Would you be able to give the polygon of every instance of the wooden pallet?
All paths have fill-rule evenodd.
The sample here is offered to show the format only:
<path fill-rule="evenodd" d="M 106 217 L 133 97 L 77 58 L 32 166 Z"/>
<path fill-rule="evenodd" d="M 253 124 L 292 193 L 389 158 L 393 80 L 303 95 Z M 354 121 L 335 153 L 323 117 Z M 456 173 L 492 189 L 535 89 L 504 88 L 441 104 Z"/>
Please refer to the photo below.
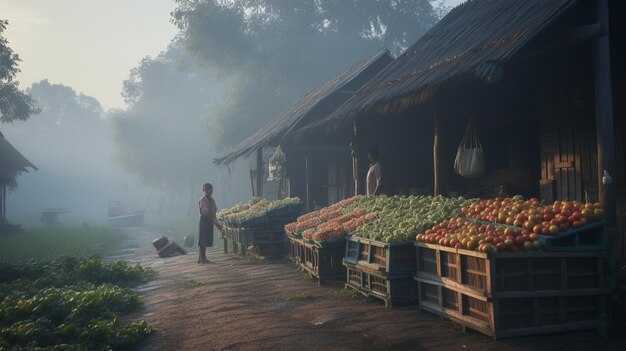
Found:
<path fill-rule="evenodd" d="M 457 322 L 494 338 L 541 334 L 595 328 L 597 316 L 605 312 L 606 286 L 604 278 L 605 252 L 550 252 L 498 253 L 494 255 L 417 242 L 417 271 L 415 278 L 419 285 L 419 296 L 420 308 Z"/>
<path fill-rule="evenodd" d="M 389 278 L 389 277 L 364 270 L 360 266 L 345 264 L 347 276 L 345 287 L 347 289 L 352 289 L 362 294 L 367 297 L 372 297 L 382 300 L 387 308 L 403 305 L 410 305 L 418 303 L 418 286 L 411 276 Z"/>

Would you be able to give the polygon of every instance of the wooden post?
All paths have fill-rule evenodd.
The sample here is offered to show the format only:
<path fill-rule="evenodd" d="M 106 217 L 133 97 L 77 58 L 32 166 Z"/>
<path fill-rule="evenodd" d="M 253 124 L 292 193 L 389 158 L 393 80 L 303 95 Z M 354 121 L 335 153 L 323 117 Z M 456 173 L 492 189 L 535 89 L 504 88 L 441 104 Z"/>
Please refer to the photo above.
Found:
<path fill-rule="evenodd" d="M 5 209 L 6 205 L 6 185 L 4 184 L 0 184 L 0 224 L 5 224 L 6 222 L 6 213 Z"/>
<path fill-rule="evenodd" d="M 596 10 L 597 20 L 601 27 L 603 35 L 594 40 L 593 48 L 594 68 L 595 105 L 596 119 L 597 146 L 598 164 L 598 177 L 599 197 L 604 209 L 605 215 L 610 226 L 614 226 L 616 213 L 614 192 L 606 192 L 602 182 L 605 169 L 611 176 L 615 177 L 614 154 L 614 143 L 613 108 L 612 93 L 610 48 L 609 39 L 609 17 L 608 0 L 597 0 L 596 5 Z"/>
<path fill-rule="evenodd" d="M 351 147 L 352 169 L 353 180 L 354 190 L 354 196 L 358 195 L 358 184 L 359 186 L 358 177 L 358 146 L 357 137 L 358 139 L 357 132 L 357 124 L 355 118 L 353 126 L 353 140 L 350 146 Z"/>
<path fill-rule="evenodd" d="M 436 111 L 436 106 L 433 111 L 434 133 L 433 152 L 434 170 L 434 184 L 433 188 L 434 192 L 434 196 L 439 195 L 441 191 L 440 187 L 441 183 L 440 156 L 439 134 L 438 125 L 438 117 Z"/>
<path fill-rule="evenodd" d="M 310 206 L 310 202 L 309 183 L 309 179 L 310 177 L 308 156 L 305 156 L 305 183 L 306 203 L 306 211 L 309 212 L 311 211 Z"/>
<path fill-rule="evenodd" d="M 263 150 L 264 149 L 260 148 L 257 151 L 257 163 L 256 184 L 256 192 L 257 192 L 256 196 L 261 197 L 263 196 L 263 185 L 264 179 L 263 158 Z"/>

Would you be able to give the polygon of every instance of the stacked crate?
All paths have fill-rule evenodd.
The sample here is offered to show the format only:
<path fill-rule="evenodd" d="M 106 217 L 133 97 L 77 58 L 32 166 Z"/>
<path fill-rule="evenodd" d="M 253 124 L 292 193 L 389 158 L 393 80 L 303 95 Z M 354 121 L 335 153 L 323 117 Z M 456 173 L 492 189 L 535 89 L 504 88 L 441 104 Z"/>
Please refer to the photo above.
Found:
<path fill-rule="evenodd" d="M 419 300 L 421 309 L 434 313 L 492 337 L 497 338 L 568 331 L 594 328 L 599 315 L 604 314 L 606 290 L 604 270 L 606 256 L 605 252 L 525 252 L 515 253 L 505 252 L 492 255 L 473 251 L 416 242 L 417 252 L 417 270 L 415 278 L 419 285 Z"/>
<path fill-rule="evenodd" d="M 416 269 L 416 253 L 412 242 L 386 243 L 353 237 L 346 239 L 346 250 L 343 262 L 347 271 L 346 288 L 355 290 L 369 297 L 373 297 L 383 300 L 388 308 L 398 305 L 414 304 L 418 302 L 417 293 L 417 284 L 413 279 Z"/>
<path fill-rule="evenodd" d="M 331 243 L 318 243 L 299 238 L 290 237 L 291 247 L 291 252 L 293 261 L 312 276 L 318 279 L 318 283 L 321 284 L 325 281 L 345 277 L 346 270 L 342 263 L 345 251 L 345 240 L 336 241 Z"/>

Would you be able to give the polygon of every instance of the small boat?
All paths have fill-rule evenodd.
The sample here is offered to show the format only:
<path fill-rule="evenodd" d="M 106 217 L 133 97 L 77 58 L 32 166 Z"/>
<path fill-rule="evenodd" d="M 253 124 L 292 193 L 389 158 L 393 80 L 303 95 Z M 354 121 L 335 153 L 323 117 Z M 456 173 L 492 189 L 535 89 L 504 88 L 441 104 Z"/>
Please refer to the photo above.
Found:
<path fill-rule="evenodd" d="M 110 201 L 108 210 L 107 223 L 111 226 L 120 227 L 141 226 L 144 221 L 144 216 L 145 210 L 132 212 L 124 212 L 121 207 L 118 201 Z"/>

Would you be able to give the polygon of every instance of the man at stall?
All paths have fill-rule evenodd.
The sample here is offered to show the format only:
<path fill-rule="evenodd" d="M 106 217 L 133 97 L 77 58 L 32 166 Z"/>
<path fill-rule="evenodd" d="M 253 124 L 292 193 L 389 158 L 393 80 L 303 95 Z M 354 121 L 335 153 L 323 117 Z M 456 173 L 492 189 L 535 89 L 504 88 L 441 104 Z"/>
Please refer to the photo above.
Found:
<path fill-rule="evenodd" d="M 217 210 L 215 201 L 212 197 L 213 187 L 211 183 L 204 183 L 203 188 L 204 196 L 201 197 L 198 202 L 200 219 L 199 222 L 198 238 L 199 254 L 198 263 L 211 263 L 206 256 L 206 247 L 213 247 L 214 226 L 216 226 L 221 232 L 223 228 L 220 222 L 217 220 L 216 215 Z"/>
<path fill-rule="evenodd" d="M 366 179 L 366 195 L 380 195 L 383 189 L 382 172 L 379 160 L 379 153 L 377 148 L 371 147 L 368 151 L 368 157 L 370 164 L 367 174 Z"/>

